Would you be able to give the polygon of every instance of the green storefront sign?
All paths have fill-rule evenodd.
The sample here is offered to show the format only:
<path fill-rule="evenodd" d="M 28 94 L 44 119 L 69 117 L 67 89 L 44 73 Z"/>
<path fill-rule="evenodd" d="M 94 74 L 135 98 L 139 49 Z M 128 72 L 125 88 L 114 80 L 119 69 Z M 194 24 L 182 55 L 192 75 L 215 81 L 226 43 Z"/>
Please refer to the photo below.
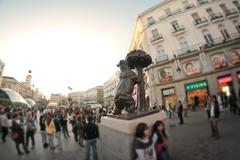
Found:
<path fill-rule="evenodd" d="M 208 86 L 208 84 L 207 80 L 202 80 L 204 81 L 200 81 L 188 84 L 185 85 L 185 90 L 188 91 L 200 89 L 209 87 Z"/>

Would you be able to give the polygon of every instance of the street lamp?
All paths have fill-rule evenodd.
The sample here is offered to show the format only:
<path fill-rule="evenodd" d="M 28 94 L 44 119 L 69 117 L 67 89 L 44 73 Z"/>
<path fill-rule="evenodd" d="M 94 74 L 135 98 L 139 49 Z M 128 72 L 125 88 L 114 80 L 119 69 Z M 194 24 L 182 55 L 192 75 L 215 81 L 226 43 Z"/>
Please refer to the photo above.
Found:
<path fill-rule="evenodd" d="M 177 72 L 181 72 L 181 68 L 180 68 L 178 59 L 175 53 L 174 56 L 176 67 L 177 69 L 176 70 Z"/>

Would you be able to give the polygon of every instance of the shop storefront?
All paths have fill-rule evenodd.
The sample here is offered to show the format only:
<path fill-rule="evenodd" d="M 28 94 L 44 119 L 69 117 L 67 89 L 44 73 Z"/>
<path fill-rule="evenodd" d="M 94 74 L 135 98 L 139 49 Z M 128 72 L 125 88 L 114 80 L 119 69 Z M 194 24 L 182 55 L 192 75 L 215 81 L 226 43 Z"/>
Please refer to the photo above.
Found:
<path fill-rule="evenodd" d="M 232 79 L 231 75 L 225 75 L 227 76 L 218 77 L 218 82 L 219 90 L 223 92 L 228 96 L 230 96 L 231 92 L 233 89 L 233 82 L 232 84 L 233 79 Z"/>
<path fill-rule="evenodd" d="M 201 81 L 195 82 L 193 83 L 185 84 L 185 89 L 187 97 L 188 104 L 192 105 L 193 100 L 197 100 L 199 105 L 199 107 L 203 108 L 204 107 L 204 103 L 205 97 L 208 93 L 208 82 L 207 80 L 203 80 Z"/>
<path fill-rule="evenodd" d="M 176 95 L 175 88 L 171 87 L 173 88 L 162 89 L 163 101 L 164 103 L 163 104 L 167 107 L 165 108 L 169 108 L 170 104 L 172 107 L 175 105 L 177 97 L 176 99 Z"/>

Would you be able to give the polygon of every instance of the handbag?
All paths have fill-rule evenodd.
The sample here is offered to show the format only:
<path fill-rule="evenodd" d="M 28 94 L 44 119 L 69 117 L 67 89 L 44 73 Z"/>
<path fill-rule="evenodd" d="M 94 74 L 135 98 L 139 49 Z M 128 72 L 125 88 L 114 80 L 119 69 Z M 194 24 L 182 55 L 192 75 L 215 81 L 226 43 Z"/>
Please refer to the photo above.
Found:
<path fill-rule="evenodd" d="M 18 138 L 18 133 L 17 132 L 13 132 L 11 133 L 11 137 L 13 140 L 17 140 Z"/>

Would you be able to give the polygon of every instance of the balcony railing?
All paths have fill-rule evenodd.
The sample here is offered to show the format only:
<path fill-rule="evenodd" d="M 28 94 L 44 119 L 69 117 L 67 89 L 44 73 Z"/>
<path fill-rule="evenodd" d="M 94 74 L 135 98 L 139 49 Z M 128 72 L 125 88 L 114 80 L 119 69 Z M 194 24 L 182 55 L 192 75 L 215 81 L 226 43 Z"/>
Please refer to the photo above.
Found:
<path fill-rule="evenodd" d="M 174 34 L 181 31 L 185 30 L 185 27 L 182 25 L 178 25 L 180 26 L 174 26 L 176 27 L 171 29 L 171 30 L 173 34 Z"/>
<path fill-rule="evenodd" d="M 196 6 L 195 5 L 191 3 L 189 4 L 184 5 L 184 9 L 187 10 L 192 8 Z"/>
<path fill-rule="evenodd" d="M 199 46 L 197 45 L 191 45 L 193 46 L 189 46 L 185 48 L 184 48 L 174 51 L 174 54 L 178 55 L 178 56 L 191 53 L 199 50 Z"/>
<path fill-rule="evenodd" d="M 181 9 L 177 9 L 177 10 L 172 11 L 168 14 L 162 15 L 164 16 L 159 17 L 159 21 L 161 21 L 168 17 L 169 17 L 178 13 L 182 11 Z"/>
<path fill-rule="evenodd" d="M 208 22 L 207 18 L 203 17 L 202 18 L 198 18 L 193 21 L 194 24 L 196 25 L 203 24 Z"/>
<path fill-rule="evenodd" d="M 214 13 L 210 15 L 209 16 L 209 17 L 211 21 L 215 21 L 224 17 L 223 16 L 219 11 L 218 13 Z"/>
<path fill-rule="evenodd" d="M 150 26 L 156 23 L 156 20 L 151 20 L 153 21 L 149 21 L 147 25 Z"/>
<path fill-rule="evenodd" d="M 238 39 L 240 39 L 240 33 L 236 32 L 238 33 L 233 33 L 229 35 L 231 37 L 227 39 L 223 37 L 222 36 L 214 39 L 212 41 L 204 42 L 198 45 L 202 46 L 200 47 L 203 48 L 207 48 L 222 44 L 224 43 Z"/>
<path fill-rule="evenodd" d="M 209 0 L 198 0 L 198 4 L 201 5 L 209 2 L 207 1 Z"/>
<path fill-rule="evenodd" d="M 163 38 L 162 34 L 157 35 L 159 36 L 153 37 L 152 37 L 150 41 L 152 42 L 150 43 L 153 43 L 159 40 L 162 40 Z"/>
<path fill-rule="evenodd" d="M 238 14 L 238 11 L 235 9 L 234 8 L 230 9 L 224 10 L 225 16 L 227 17 Z"/>
<path fill-rule="evenodd" d="M 230 38 L 228 39 L 226 39 L 223 37 L 216 38 L 211 40 L 211 41 L 199 43 L 194 45 L 189 46 L 185 48 L 180 49 L 175 51 L 173 51 L 173 55 L 174 54 L 178 56 L 186 55 L 188 54 L 197 53 L 202 49 L 207 49 L 215 46 L 224 44 L 228 42 L 230 42 L 236 40 L 240 40 L 240 33 L 238 32 L 230 34 Z"/>
<path fill-rule="evenodd" d="M 155 58 L 156 62 L 157 63 L 158 63 L 168 60 L 168 55 L 166 54 L 162 54 L 164 55 L 161 55 Z"/>

